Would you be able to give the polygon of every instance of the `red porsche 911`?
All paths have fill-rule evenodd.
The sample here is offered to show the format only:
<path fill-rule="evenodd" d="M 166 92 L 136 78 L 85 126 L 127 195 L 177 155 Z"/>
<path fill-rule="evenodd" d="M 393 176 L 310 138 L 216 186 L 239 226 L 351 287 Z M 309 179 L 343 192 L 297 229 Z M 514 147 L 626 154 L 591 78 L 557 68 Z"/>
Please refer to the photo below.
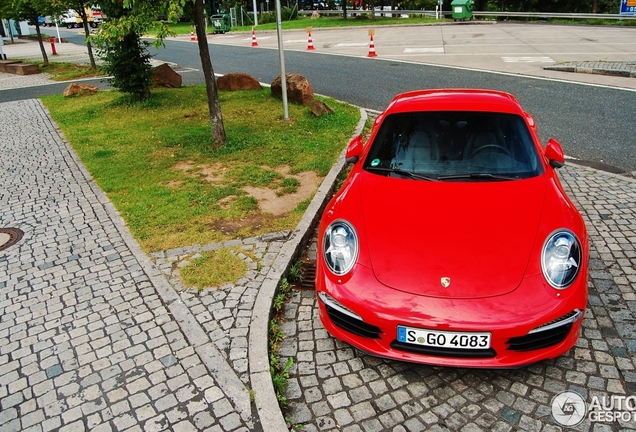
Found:
<path fill-rule="evenodd" d="M 322 323 L 331 335 L 375 356 L 426 364 L 465 367 L 513 368 L 562 355 L 576 343 L 586 306 L 589 246 L 584 220 L 564 192 L 555 170 L 564 164 L 564 153 L 558 141 L 550 138 L 545 147 L 540 143 L 535 122 L 512 95 L 497 91 L 453 89 L 417 91 L 398 95 L 376 119 L 366 145 L 360 136 L 352 140 L 345 155 L 353 167 L 346 181 L 325 209 L 319 227 L 316 289 Z"/>

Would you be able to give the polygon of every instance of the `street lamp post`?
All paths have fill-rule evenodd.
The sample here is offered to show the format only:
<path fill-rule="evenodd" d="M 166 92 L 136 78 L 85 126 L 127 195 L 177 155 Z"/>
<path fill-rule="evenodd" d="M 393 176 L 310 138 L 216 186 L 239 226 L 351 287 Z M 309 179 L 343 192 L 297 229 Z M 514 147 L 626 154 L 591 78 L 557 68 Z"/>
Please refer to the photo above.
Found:
<path fill-rule="evenodd" d="M 288 108 L 287 93 L 286 78 L 284 58 L 283 40 L 282 31 L 282 26 L 281 11 L 280 0 L 275 0 L 277 27 L 278 44 L 281 74 L 281 87 L 283 104 L 284 112 L 284 120 L 289 120 Z"/>

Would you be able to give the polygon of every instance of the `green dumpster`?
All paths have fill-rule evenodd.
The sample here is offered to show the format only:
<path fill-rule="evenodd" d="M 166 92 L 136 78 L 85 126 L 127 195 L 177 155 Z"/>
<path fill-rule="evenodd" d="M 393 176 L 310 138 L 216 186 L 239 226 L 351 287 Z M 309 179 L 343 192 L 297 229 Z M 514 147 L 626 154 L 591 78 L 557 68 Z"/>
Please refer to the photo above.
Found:
<path fill-rule="evenodd" d="M 465 19 L 470 20 L 473 16 L 472 12 L 473 12 L 474 0 L 453 0 L 451 3 L 452 13 L 452 17 L 454 20 L 461 19 Z"/>
<path fill-rule="evenodd" d="M 227 14 L 218 14 L 216 15 L 212 15 L 210 19 L 213 27 L 215 34 L 220 33 L 224 33 L 230 31 L 231 27 L 230 16 Z"/>

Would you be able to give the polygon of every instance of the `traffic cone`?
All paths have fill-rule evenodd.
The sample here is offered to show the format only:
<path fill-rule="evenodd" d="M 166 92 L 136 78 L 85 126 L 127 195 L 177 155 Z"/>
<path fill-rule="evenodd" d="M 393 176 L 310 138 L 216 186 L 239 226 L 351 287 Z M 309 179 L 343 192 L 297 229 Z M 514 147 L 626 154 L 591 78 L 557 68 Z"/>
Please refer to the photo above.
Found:
<path fill-rule="evenodd" d="M 252 29 L 252 39 L 251 46 L 254 47 L 258 46 L 254 29 Z"/>
<path fill-rule="evenodd" d="M 196 41 L 198 40 L 194 33 L 194 31 L 191 27 L 190 40 L 191 41 Z"/>
<path fill-rule="evenodd" d="M 315 49 L 313 44 L 312 35 L 311 37 L 311 32 L 308 32 L 308 45 L 307 50 L 313 50 Z"/>
<path fill-rule="evenodd" d="M 370 35 L 370 43 L 369 48 L 368 57 L 377 57 L 377 55 L 375 51 L 375 48 L 373 35 Z"/>

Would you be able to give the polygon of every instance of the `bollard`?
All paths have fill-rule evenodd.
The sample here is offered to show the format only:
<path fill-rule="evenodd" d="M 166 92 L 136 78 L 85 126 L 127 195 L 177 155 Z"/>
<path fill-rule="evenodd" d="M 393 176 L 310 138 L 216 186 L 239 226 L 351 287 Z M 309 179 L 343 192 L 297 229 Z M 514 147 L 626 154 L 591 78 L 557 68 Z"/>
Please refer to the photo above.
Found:
<path fill-rule="evenodd" d="M 49 41 L 51 43 L 52 55 L 57 55 L 56 49 L 55 46 L 55 38 L 50 36 Z"/>

